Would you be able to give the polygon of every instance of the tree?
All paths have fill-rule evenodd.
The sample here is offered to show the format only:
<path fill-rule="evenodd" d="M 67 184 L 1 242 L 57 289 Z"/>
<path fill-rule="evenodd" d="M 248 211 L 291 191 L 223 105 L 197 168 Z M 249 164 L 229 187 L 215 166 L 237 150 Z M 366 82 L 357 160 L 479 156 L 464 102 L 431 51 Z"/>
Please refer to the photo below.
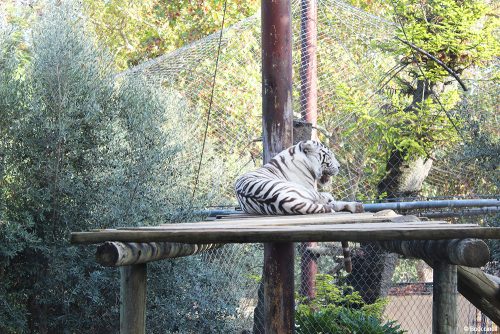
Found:
<path fill-rule="evenodd" d="M 50 2 L 41 7 L 26 43 L 27 32 L 15 29 L 2 35 L 0 42 L 0 278 L 0 333 L 38 332 L 46 333 L 86 331 L 90 333 L 115 332 L 118 315 L 118 279 L 116 270 L 106 270 L 95 263 L 91 248 L 72 247 L 68 242 L 69 232 L 104 227 L 154 224 L 193 219 L 192 207 L 204 205 L 215 193 L 211 181 L 225 182 L 223 176 L 203 166 L 196 196 L 192 192 L 193 178 L 197 164 L 191 163 L 200 153 L 188 130 L 191 112 L 183 99 L 176 91 L 152 87 L 139 77 L 116 77 L 112 58 L 97 42 L 87 21 L 82 18 L 80 8 L 71 2 L 55 3 Z M 167 328 L 163 317 L 169 317 L 171 329 L 196 313 L 198 318 L 189 319 L 194 326 L 225 332 L 226 318 L 234 315 L 239 296 L 237 291 L 222 299 L 215 289 L 200 289 L 221 284 L 230 279 L 213 265 L 203 264 L 201 258 L 191 258 L 151 266 L 151 277 L 163 276 L 150 285 L 152 304 L 160 315 L 147 322 L 153 332 Z M 211 165 L 220 163 L 209 142 L 204 155 Z M 207 299 L 207 293 L 212 294 L 211 306 L 194 310 L 201 295 Z M 197 287 L 192 293 L 172 299 L 172 289 L 186 289 Z M 171 304 L 157 301 L 171 300 Z"/>
<path fill-rule="evenodd" d="M 450 70 L 458 76 L 471 67 L 483 64 L 490 60 L 498 49 L 498 44 L 491 34 L 496 22 L 489 16 L 491 9 L 480 0 L 460 1 L 449 0 L 440 2 L 400 1 L 395 6 L 395 12 L 400 26 L 398 32 L 399 42 L 387 46 L 401 58 L 399 65 L 406 68 L 405 75 L 397 77 L 397 87 L 402 92 L 392 107 L 394 118 L 400 120 L 389 129 L 395 134 L 386 167 L 387 173 L 379 184 L 379 194 L 391 197 L 400 197 L 416 195 L 420 190 L 423 182 L 432 164 L 432 159 L 437 147 L 456 143 L 460 138 L 457 133 L 460 120 L 451 118 L 446 112 L 455 107 L 459 100 L 457 85 L 450 75 Z"/>
<path fill-rule="evenodd" d="M 446 148 L 458 143 L 460 138 L 461 119 L 448 112 L 456 107 L 460 99 L 456 78 L 469 69 L 486 64 L 499 51 L 499 45 L 492 32 L 498 24 L 498 19 L 492 15 L 492 8 L 483 1 L 474 0 L 454 1 L 456 0 L 434 1 L 401 0 L 395 3 L 394 7 L 398 29 L 397 39 L 383 47 L 398 56 L 400 69 L 404 69 L 391 85 L 398 93 L 393 96 L 391 105 L 386 106 L 386 119 L 379 123 L 387 149 L 385 174 L 378 184 L 379 197 L 392 199 L 419 195 L 423 184 L 432 166 L 432 159 Z M 354 275 L 350 278 L 353 285 L 362 291 L 369 291 L 365 287 L 370 286 L 371 293 L 365 295 L 366 300 L 372 301 L 384 294 L 394 268 L 395 258 L 390 256 L 384 260 L 385 255 L 376 255 L 380 252 L 369 244 L 364 250 L 367 255 L 354 260 L 354 266 L 358 260 L 365 267 L 370 267 L 370 275 L 363 277 Z"/>

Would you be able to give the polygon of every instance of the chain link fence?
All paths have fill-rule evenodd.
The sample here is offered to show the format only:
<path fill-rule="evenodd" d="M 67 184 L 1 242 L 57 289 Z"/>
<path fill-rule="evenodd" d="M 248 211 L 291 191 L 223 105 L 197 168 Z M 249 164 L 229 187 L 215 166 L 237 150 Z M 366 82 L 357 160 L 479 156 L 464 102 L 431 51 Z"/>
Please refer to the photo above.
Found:
<path fill-rule="evenodd" d="M 494 115 L 498 108 L 498 86 L 492 83 L 497 67 L 470 70 L 463 78 L 471 89 L 466 93 L 459 91 L 457 82 L 432 94 L 446 106 L 430 108 L 422 120 L 402 117 L 401 112 L 418 93 L 419 83 L 415 81 L 414 96 L 403 96 L 402 88 L 393 82 L 409 78 L 398 58 L 391 50 L 398 25 L 336 0 L 320 0 L 317 9 L 317 129 L 320 139 L 334 150 L 343 168 L 329 190 L 339 199 L 379 202 L 412 199 L 425 193 L 425 198 L 479 198 L 485 194 L 498 194 L 498 166 L 488 167 L 479 148 L 470 144 L 470 130 L 487 123 L 483 130 L 498 136 L 498 115 L 484 122 L 483 115 Z M 202 156 L 201 145 L 206 133 L 208 145 L 222 158 L 216 167 L 207 162 L 202 167 L 224 172 L 226 180 L 234 180 L 239 175 L 261 165 L 261 82 L 260 13 L 241 22 L 168 54 L 146 62 L 120 75 L 142 76 L 150 83 L 175 92 L 186 102 L 191 128 L 185 130 L 199 146 L 195 155 Z M 420 260 L 410 260 L 386 252 L 373 243 L 351 244 L 352 272 L 345 271 L 341 245 L 336 243 L 309 243 L 296 246 L 296 333 L 431 333 L 432 269 Z M 195 286 L 202 293 L 207 288 L 216 300 L 199 300 L 183 311 L 185 319 L 198 324 L 195 332 L 190 325 L 176 324 L 171 333 L 263 333 L 255 312 L 262 267 L 262 245 L 228 245 L 195 257 L 200 273 L 206 268 L 215 269 L 229 284 Z M 301 44 L 306 35 L 301 31 L 302 8 L 300 1 L 292 1 L 294 48 L 294 117 L 304 119 L 302 88 L 307 84 L 300 80 Z M 459 331 L 492 332 L 498 328 L 466 300 L 459 297 Z M 457 223 L 465 220 L 487 224 L 498 225 L 498 212 L 493 208 L 489 211 L 466 215 L 464 209 L 446 209 L 420 212 L 410 211 L 401 213 L 440 217 L 452 217 Z M 392 136 L 404 139 L 419 135 L 436 137 L 432 153 L 414 158 L 395 149 Z M 214 192 L 221 194 L 211 207 L 234 208 L 235 201 L 231 182 L 214 182 Z M 458 103 L 446 110 L 451 88 L 460 96 Z M 219 41 L 221 49 L 213 96 L 211 92 Z M 497 262 L 491 262 L 485 270 L 498 276 Z M 404 133 L 403 124 L 416 124 L 409 133 Z M 210 317 L 199 311 L 203 306 L 213 310 Z M 431 122 L 435 128 L 422 130 L 423 122 Z M 154 310 L 154 304 L 166 302 L 152 299 L 149 310 Z M 190 294 L 190 288 L 185 286 L 178 294 Z M 485 153 L 494 156 L 494 150 Z"/>

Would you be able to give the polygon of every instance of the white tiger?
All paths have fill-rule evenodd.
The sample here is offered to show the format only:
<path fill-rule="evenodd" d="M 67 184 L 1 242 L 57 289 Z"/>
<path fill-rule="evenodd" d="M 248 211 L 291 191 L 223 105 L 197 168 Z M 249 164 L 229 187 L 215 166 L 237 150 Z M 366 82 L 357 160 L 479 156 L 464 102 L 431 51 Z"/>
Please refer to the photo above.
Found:
<path fill-rule="evenodd" d="M 334 155 L 326 146 L 316 141 L 308 140 L 299 143 L 279 153 L 266 164 L 257 170 L 245 174 L 238 178 L 235 184 L 235 188 L 238 201 L 243 211 L 247 213 L 273 215 L 323 213 L 346 210 L 352 212 L 363 212 L 362 203 L 335 201 L 331 194 L 326 192 L 320 192 L 316 189 L 326 186 L 330 182 L 330 178 L 338 174 L 340 166 Z"/>

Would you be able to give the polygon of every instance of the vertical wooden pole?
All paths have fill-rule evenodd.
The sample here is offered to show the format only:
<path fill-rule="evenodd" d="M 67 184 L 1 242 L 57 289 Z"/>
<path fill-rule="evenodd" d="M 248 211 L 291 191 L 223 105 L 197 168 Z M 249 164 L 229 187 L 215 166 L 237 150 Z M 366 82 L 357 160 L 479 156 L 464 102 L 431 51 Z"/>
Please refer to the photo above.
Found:
<path fill-rule="evenodd" d="M 456 334 L 458 329 L 457 324 L 457 266 L 435 261 L 433 268 L 433 292 L 432 333 L 435 334 Z"/>
<path fill-rule="evenodd" d="M 261 8 L 262 22 L 262 88 L 263 110 L 263 149 L 264 163 L 268 162 L 273 156 L 292 145 L 293 118 L 292 109 L 292 49 L 291 8 L 289 0 L 277 0 L 269 1 L 263 0 Z M 283 333 L 294 333 L 294 243 L 265 243 L 264 248 L 264 269 L 263 274 L 264 296 L 264 325 L 266 334 Z"/>
<path fill-rule="evenodd" d="M 317 59 L 316 55 L 317 45 L 317 0 L 301 0 L 301 30 L 300 34 L 301 46 L 300 80 L 301 80 L 300 91 L 300 100 L 302 120 L 313 125 L 312 129 L 311 138 L 303 138 L 302 140 L 312 139 L 317 140 L 317 130 L 314 128 L 317 124 Z M 317 259 L 305 250 L 318 245 L 314 242 L 306 242 L 301 244 L 301 282 L 300 291 L 301 295 L 306 297 L 310 300 L 315 298 L 315 281 L 317 273 Z"/>
<path fill-rule="evenodd" d="M 262 12 L 262 85 L 263 119 L 263 145 L 264 163 L 268 162 L 273 156 L 292 145 L 293 122 L 292 105 L 292 44 L 291 21 L 291 9 L 289 0 L 279 0 L 267 1 L 263 0 L 261 8 Z"/>
<path fill-rule="evenodd" d="M 121 280 L 120 291 L 120 334 L 145 334 L 146 304 L 146 291 L 147 267 L 145 263 L 143 264 L 139 264 L 120 267 Z"/>

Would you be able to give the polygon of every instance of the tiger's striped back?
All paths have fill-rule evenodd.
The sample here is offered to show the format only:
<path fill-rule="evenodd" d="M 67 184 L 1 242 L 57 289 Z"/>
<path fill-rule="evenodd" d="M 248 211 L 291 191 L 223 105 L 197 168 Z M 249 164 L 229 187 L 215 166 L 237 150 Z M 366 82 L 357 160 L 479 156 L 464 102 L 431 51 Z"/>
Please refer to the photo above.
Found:
<path fill-rule="evenodd" d="M 263 166 L 255 171 L 247 173 L 238 178 L 235 185 L 236 194 L 242 210 L 251 214 L 265 214 L 269 215 L 292 214 L 303 214 L 333 212 L 330 203 L 334 199 L 330 196 L 326 196 L 317 190 L 317 184 L 326 184 L 330 177 L 338 173 L 339 165 L 333 154 L 327 147 L 316 141 L 303 141 L 281 152 Z"/>

